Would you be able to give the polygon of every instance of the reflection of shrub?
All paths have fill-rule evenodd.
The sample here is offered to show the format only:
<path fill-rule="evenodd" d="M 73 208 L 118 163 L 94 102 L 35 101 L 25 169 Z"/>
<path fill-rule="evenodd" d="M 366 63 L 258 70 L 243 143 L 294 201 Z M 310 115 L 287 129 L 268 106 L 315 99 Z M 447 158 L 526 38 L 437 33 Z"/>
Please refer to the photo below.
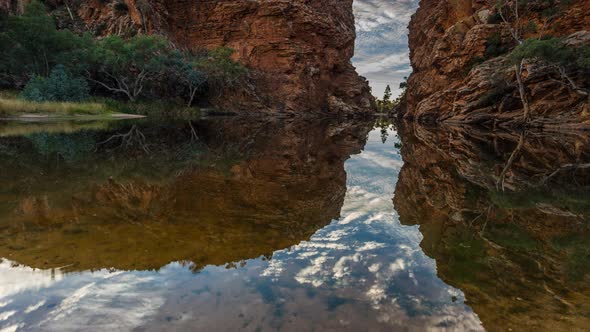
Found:
<path fill-rule="evenodd" d="M 68 74 L 62 65 L 57 65 L 52 71 L 48 78 L 38 77 L 34 78 L 29 81 L 20 95 L 22 99 L 39 102 L 48 101 L 81 101 L 89 98 L 89 88 L 85 80 L 80 78 L 74 78 Z"/>

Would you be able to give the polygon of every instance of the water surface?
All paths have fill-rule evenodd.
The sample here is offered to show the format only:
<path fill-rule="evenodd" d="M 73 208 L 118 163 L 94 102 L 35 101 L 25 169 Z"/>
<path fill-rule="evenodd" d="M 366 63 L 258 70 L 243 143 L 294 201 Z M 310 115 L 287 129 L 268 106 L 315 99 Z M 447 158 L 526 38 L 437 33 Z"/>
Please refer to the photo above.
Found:
<path fill-rule="evenodd" d="M 250 119 L 234 117 L 212 119 L 35 124 L 0 124 L 0 328 L 8 331 L 115 330 L 310 331 L 315 330 L 386 331 L 453 330 L 457 331 L 550 329 L 555 330 L 581 330 L 590 325 L 590 262 L 588 176 L 589 139 L 583 135 L 562 136 L 401 127 L 398 131 L 387 123 L 330 120 Z M 519 156 L 502 172 L 515 149 Z"/>

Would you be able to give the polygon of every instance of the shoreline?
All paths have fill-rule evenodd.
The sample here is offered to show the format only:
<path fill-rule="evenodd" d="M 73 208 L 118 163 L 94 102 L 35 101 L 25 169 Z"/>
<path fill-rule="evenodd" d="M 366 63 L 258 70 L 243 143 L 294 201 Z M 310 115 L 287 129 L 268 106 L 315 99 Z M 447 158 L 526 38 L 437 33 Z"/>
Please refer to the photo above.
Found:
<path fill-rule="evenodd" d="M 0 121 L 8 121 L 31 122 L 42 122 L 53 121 L 88 120 L 113 120 L 136 119 L 142 119 L 147 117 L 143 115 L 122 113 L 105 113 L 107 114 L 93 115 L 75 115 L 31 114 L 23 114 L 12 116 L 0 116 Z"/>

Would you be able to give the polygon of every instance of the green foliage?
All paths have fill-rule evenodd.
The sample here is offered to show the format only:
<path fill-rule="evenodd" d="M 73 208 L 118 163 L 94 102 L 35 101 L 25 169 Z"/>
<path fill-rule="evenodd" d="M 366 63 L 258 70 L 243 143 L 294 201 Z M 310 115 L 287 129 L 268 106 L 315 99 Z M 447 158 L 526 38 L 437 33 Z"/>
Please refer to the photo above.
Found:
<path fill-rule="evenodd" d="M 192 66 L 206 75 L 208 82 L 209 88 L 218 92 L 220 91 L 223 86 L 233 86 L 239 83 L 241 78 L 247 74 L 248 72 L 247 68 L 231 59 L 234 52 L 235 51 L 226 47 L 222 47 L 208 52 L 203 56 L 198 57 L 192 62 Z"/>
<path fill-rule="evenodd" d="M 403 81 L 400 83 L 399 87 L 400 89 L 405 90 L 407 88 L 408 84 L 407 82 L 408 78 L 409 77 L 405 76 Z"/>
<path fill-rule="evenodd" d="M 555 65 L 566 68 L 571 67 L 582 70 L 590 70 L 590 46 L 585 45 L 578 47 L 574 47 L 566 45 L 559 38 L 548 38 L 546 39 L 528 39 L 514 49 L 511 53 L 509 57 L 512 63 L 518 64 L 524 59 L 536 59 L 546 61 Z"/>
<path fill-rule="evenodd" d="M 202 91 L 207 82 L 207 77 L 206 73 L 199 69 L 195 56 L 187 52 L 175 51 L 169 58 L 168 63 L 167 63 L 170 79 L 176 82 L 181 82 L 184 86 L 187 93 L 184 95 L 188 96 L 188 107 L 191 107 L 194 99 L 197 93 Z M 177 83 L 174 88 L 178 89 Z"/>
<path fill-rule="evenodd" d="M 38 102 L 51 101 L 81 101 L 89 98 L 89 88 L 85 79 L 73 77 L 68 73 L 63 65 L 57 65 L 52 71 L 48 78 L 38 76 L 30 80 L 18 97 L 26 100 Z"/>
<path fill-rule="evenodd" d="M 126 96 L 132 102 L 141 97 L 150 97 L 154 98 L 187 96 L 189 107 L 199 93 L 212 92 L 220 95 L 225 88 L 239 84 L 248 71 L 244 66 L 232 60 L 233 49 L 223 48 L 195 54 L 188 51 L 179 51 L 163 37 L 141 35 L 126 39 L 119 36 L 112 36 L 96 41 L 88 35 L 79 36 L 66 29 L 58 30 L 53 18 L 47 14 L 44 4 L 38 0 L 34 0 L 27 6 L 24 15 L 0 18 L 0 87 L 9 88 L 20 88 L 27 85 L 21 96 L 25 100 L 43 101 L 80 100 L 87 97 L 87 84 L 79 79 L 73 79 L 68 86 L 63 80 L 83 73 L 92 84 L 91 88 L 102 93 Z M 54 67 L 57 71 L 48 79 Z M 179 81 L 184 88 L 179 88 Z"/>
<path fill-rule="evenodd" d="M 390 85 L 387 85 L 384 93 L 383 102 L 386 103 L 390 103 L 391 101 L 392 92 L 391 91 Z"/>
<path fill-rule="evenodd" d="M 405 93 L 407 86 L 407 81 L 408 77 L 404 77 L 404 80 L 400 83 L 399 87 L 402 91 L 402 94 L 395 99 L 391 101 L 392 93 L 390 85 L 387 85 L 384 94 L 383 99 L 376 99 L 376 105 L 379 112 L 386 112 L 394 110 L 400 103 Z"/>
<path fill-rule="evenodd" d="M 3 19 L 0 24 L 2 29 L 0 33 L 0 55 L 2 59 L 0 63 L 0 79 L 3 79 L 5 84 L 10 84 L 18 86 L 36 76 L 48 76 L 52 68 L 59 64 L 65 65 L 72 69 L 79 69 L 83 64 L 81 51 L 90 40 L 86 37 L 80 37 L 67 30 L 57 31 L 53 18 L 46 14 L 44 5 L 37 0 L 33 0 L 30 4 L 26 6 L 24 14 L 20 16 L 9 16 Z"/>
<path fill-rule="evenodd" d="M 125 94 L 131 101 L 135 101 L 144 91 L 144 87 L 147 81 L 155 80 L 165 72 L 168 57 L 173 53 L 168 41 L 162 37 L 141 35 L 125 40 L 119 36 L 109 36 L 97 42 L 94 47 L 89 48 L 87 56 L 95 73 L 95 77 L 92 81 L 112 92 Z"/>

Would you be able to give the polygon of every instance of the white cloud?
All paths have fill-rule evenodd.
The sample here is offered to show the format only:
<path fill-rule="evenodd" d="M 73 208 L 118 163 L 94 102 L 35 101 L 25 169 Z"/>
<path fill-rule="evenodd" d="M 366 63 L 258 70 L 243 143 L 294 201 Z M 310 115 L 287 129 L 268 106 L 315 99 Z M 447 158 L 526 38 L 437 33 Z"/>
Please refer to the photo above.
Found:
<path fill-rule="evenodd" d="M 357 34 L 356 53 L 353 61 L 359 73 L 368 78 L 373 89 L 373 93 L 378 96 L 383 95 L 386 85 L 390 84 L 396 95 L 402 92 L 397 87 L 411 72 L 408 47 L 407 28 L 412 14 L 417 10 L 418 0 L 355 0 L 354 7 Z"/>

